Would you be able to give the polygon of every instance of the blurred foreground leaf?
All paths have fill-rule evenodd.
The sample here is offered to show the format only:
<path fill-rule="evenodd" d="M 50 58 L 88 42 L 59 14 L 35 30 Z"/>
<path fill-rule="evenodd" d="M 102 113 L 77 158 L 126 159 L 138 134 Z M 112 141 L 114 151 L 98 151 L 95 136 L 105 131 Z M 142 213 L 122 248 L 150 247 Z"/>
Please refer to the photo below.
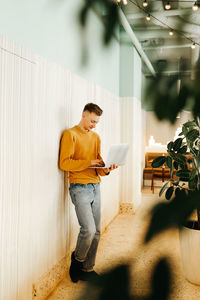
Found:
<path fill-rule="evenodd" d="M 123 265 L 116 267 L 110 271 L 106 273 L 101 275 L 98 279 L 94 281 L 90 281 L 86 287 L 85 293 L 82 294 L 80 300 L 112 300 L 110 299 L 119 300 L 167 300 L 170 292 L 170 288 L 171 276 L 170 266 L 166 258 L 161 258 L 156 264 L 153 270 L 151 281 L 151 289 L 149 295 L 141 296 L 135 294 L 133 288 L 131 292 L 130 285 L 131 279 L 134 280 L 134 271 L 132 276 L 131 276 L 127 265 Z M 146 288 L 146 285 L 145 281 L 141 288 Z"/>
<path fill-rule="evenodd" d="M 169 265 L 166 259 L 164 258 L 162 258 L 157 264 L 153 273 L 152 278 L 152 293 L 149 299 L 150 300 L 167 300 L 171 291 L 171 287 L 170 289 L 171 283 L 171 273 Z"/>
<path fill-rule="evenodd" d="M 199 83 L 200 79 L 200 60 L 196 63 L 195 72 L 195 80 L 190 80 L 190 77 L 186 80 L 182 80 L 182 76 L 181 69 L 179 74 L 166 77 L 164 73 L 166 66 L 159 70 L 158 67 L 156 68 L 158 72 L 156 77 L 150 79 L 147 85 L 146 90 L 146 94 L 144 98 L 144 107 L 150 107 L 154 111 L 156 115 L 159 120 L 169 120 L 172 124 L 175 123 L 177 115 L 183 110 L 191 110 L 194 116 L 200 116 L 200 87 Z M 179 93 L 177 93 L 177 84 L 178 80 L 181 80 L 181 85 Z M 194 134 L 194 140 L 195 138 L 195 131 Z"/>
<path fill-rule="evenodd" d="M 96 280 L 89 282 L 87 288 L 85 292 L 81 297 L 80 300 L 86 299 L 90 300 L 108 300 L 112 299 L 119 300 L 123 299 L 124 300 L 131 300 L 133 299 L 131 295 L 130 294 L 130 277 L 128 267 L 127 265 L 122 265 L 115 268 L 108 272 L 103 274 Z"/>
<path fill-rule="evenodd" d="M 119 17 L 116 2 L 107 0 L 85 0 L 81 10 L 80 13 L 80 17 L 79 15 L 80 22 L 83 28 L 87 26 L 87 21 L 90 10 L 92 10 L 100 17 L 103 22 L 104 26 L 104 29 L 103 40 L 106 45 L 109 44 L 112 39 L 115 35 L 116 29 L 119 23 Z"/>
<path fill-rule="evenodd" d="M 145 240 L 146 243 L 150 241 L 154 236 L 169 228 L 181 226 L 186 222 L 188 218 L 195 209 L 200 209 L 200 192 L 196 191 L 188 194 L 188 195 L 184 192 L 181 191 L 175 194 L 177 195 L 169 202 L 158 203 L 156 206 L 154 206 L 151 212 L 152 216 L 151 217 L 151 221 L 146 233 Z"/>

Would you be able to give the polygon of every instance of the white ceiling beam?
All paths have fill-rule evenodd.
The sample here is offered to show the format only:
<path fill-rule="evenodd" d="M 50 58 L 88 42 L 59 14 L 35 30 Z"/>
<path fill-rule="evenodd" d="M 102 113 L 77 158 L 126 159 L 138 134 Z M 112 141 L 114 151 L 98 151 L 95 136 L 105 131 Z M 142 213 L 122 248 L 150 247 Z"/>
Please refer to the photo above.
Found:
<path fill-rule="evenodd" d="M 160 73 L 165 76 L 176 75 L 180 75 L 180 73 L 184 75 L 191 75 L 192 70 L 188 70 L 182 71 L 181 72 L 176 70 L 171 70 L 167 71 L 164 71 Z M 144 73 L 144 76 L 146 77 L 150 77 L 153 76 L 149 73 Z M 158 72 L 157 74 L 159 74 Z"/>
<path fill-rule="evenodd" d="M 131 27 L 128 21 L 123 12 L 119 7 L 118 9 L 119 15 L 121 23 L 123 27 L 129 36 L 135 47 L 139 53 L 142 59 L 152 74 L 153 76 L 154 74 L 155 77 L 156 73 L 149 59 L 143 50 L 141 45 Z"/>
<path fill-rule="evenodd" d="M 164 28 L 148 30 L 148 28 L 142 30 L 138 30 L 135 28 L 134 27 L 134 31 L 136 35 L 139 40 L 149 39 L 156 38 L 170 38 L 170 40 L 181 39 L 185 37 L 177 35 L 174 33 L 173 37 L 169 36 L 169 29 L 167 29 L 163 27 Z M 121 32 L 121 40 L 124 41 L 128 41 L 128 38 L 126 33 Z M 193 39 L 195 39 L 199 37 L 199 36 L 195 34 L 195 32 L 191 33 L 193 34 L 187 34 L 187 37 Z"/>
<path fill-rule="evenodd" d="M 168 45 L 156 46 L 150 46 L 144 47 L 142 48 L 146 51 L 147 50 L 151 50 L 164 49 L 162 48 L 166 49 L 179 48 L 186 48 L 191 47 L 191 42 L 190 44 L 174 45 L 176 44 L 172 45 Z"/>
<path fill-rule="evenodd" d="M 169 27 L 175 30 L 178 29 L 186 33 L 187 34 L 194 34 L 195 32 L 195 35 L 200 36 L 200 26 L 195 24 L 193 24 L 183 21 L 181 22 L 179 19 L 175 18 L 170 18 L 162 16 L 160 16 L 159 19 L 162 23 L 161 23 L 152 17 L 151 20 L 154 24 L 161 26 L 165 28 Z M 161 24 L 163 23 L 167 25 L 165 25 Z"/>

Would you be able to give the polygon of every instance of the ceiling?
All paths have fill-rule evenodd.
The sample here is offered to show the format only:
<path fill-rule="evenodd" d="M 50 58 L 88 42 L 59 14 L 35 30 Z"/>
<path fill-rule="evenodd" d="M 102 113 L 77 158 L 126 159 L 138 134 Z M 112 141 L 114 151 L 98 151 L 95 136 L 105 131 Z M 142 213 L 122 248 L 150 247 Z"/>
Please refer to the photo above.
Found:
<path fill-rule="evenodd" d="M 190 75 L 191 73 L 192 67 L 197 60 L 199 55 L 200 46 L 196 45 L 195 50 L 191 48 L 192 41 L 199 43 L 200 41 L 200 7 L 195 13 L 192 9 L 194 2 L 183 0 L 170 2 L 172 7 L 169 11 L 164 8 L 166 1 L 158 0 L 157 1 L 147 0 L 149 4 L 147 8 L 144 9 L 142 0 L 128 0 L 128 4 L 121 7 L 127 19 L 139 41 L 145 53 L 156 70 L 158 65 L 166 65 L 166 73 L 170 75 L 175 73 L 184 67 L 184 75 Z M 131 43 L 130 39 L 125 31 L 121 28 L 121 41 L 125 43 Z M 143 72 L 147 75 L 151 73 L 143 63 Z M 151 16 L 151 20 L 147 22 L 146 17 L 149 12 Z M 173 36 L 169 35 L 170 28 L 173 29 Z"/>

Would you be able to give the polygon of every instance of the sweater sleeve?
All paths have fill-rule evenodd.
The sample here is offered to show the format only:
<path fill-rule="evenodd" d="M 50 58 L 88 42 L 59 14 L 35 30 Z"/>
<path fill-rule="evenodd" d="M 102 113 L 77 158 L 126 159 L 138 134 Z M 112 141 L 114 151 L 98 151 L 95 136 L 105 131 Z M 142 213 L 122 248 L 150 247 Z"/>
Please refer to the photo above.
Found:
<path fill-rule="evenodd" d="M 64 133 L 61 140 L 60 151 L 59 165 L 61 170 L 68 171 L 81 171 L 89 167 L 91 163 L 91 161 L 89 160 L 77 160 L 73 159 L 73 157 L 75 149 L 75 140 L 71 133 L 68 130 L 64 132 Z"/>
<path fill-rule="evenodd" d="M 103 160 L 103 158 L 101 156 L 101 141 L 99 137 L 98 139 L 98 150 L 97 159 Z M 105 169 L 102 169 L 96 168 L 98 175 L 103 176 L 105 176 L 110 174 L 110 172 L 106 172 Z"/>

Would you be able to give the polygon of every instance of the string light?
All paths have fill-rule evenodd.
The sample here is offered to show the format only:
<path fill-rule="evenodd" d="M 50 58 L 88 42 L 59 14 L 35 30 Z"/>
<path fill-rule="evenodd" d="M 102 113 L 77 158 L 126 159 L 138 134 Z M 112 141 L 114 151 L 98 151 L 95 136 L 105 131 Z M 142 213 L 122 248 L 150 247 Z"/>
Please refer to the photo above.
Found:
<path fill-rule="evenodd" d="M 149 13 L 146 17 L 146 20 L 149 21 L 150 21 L 151 18 Z"/>
<path fill-rule="evenodd" d="M 191 46 L 192 49 L 195 49 L 196 45 L 194 41 Z"/>
<path fill-rule="evenodd" d="M 174 33 L 174 32 L 182 36 L 186 39 L 192 42 L 191 48 L 194 49 L 195 49 L 196 45 L 200 46 L 200 43 L 198 43 L 194 42 L 191 38 L 187 37 L 183 32 L 175 29 L 173 29 L 165 23 L 153 15 L 149 13 L 146 15 L 146 19 L 148 22 L 151 18 L 151 17 L 166 27 L 168 27 L 170 31 L 169 30 L 169 34 L 171 37 Z M 136 6 L 146 14 L 147 13 L 145 9 L 136 3 L 132 0 L 129 0 L 129 2 L 130 2 Z M 143 3 L 143 7 L 145 1 L 147 4 L 146 6 L 148 6 L 148 5 L 147 1 L 148 0 L 144 0 Z M 189 1 L 183 0 L 185 1 L 179 0 L 181 2 L 191 2 L 193 1 Z M 169 4 L 171 9 L 171 6 L 169 2 L 166 4 Z M 160 0 L 156 0 L 154 1 L 158 1 Z M 121 0 L 116 0 L 119 1 Z M 155 0 L 150 0 L 153 1 Z M 173 1 L 176 2 L 175 0 Z"/>
<path fill-rule="evenodd" d="M 197 2 L 195 2 L 192 8 L 193 11 L 197 11 L 198 10 L 198 6 Z"/>
<path fill-rule="evenodd" d="M 148 4 L 147 0 L 144 0 L 143 3 L 143 7 L 147 7 L 148 5 Z"/>
<path fill-rule="evenodd" d="M 127 0 L 122 0 L 124 5 L 127 5 L 128 4 Z"/>
<path fill-rule="evenodd" d="M 168 1 L 166 5 L 165 3 L 165 8 L 166 10 L 170 10 L 171 9 L 171 5 Z"/>

